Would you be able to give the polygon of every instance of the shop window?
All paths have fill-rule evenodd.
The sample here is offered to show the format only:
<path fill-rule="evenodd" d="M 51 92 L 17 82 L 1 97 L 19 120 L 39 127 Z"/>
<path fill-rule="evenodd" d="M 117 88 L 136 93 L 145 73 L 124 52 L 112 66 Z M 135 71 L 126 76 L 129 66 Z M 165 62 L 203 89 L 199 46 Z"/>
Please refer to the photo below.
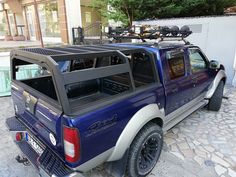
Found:
<path fill-rule="evenodd" d="M 0 36 L 5 36 L 6 34 L 6 20 L 4 16 L 4 12 L 1 12 L 0 10 Z"/>
<path fill-rule="evenodd" d="M 91 12 L 85 12 L 85 19 L 86 23 L 91 23 L 92 21 L 92 17 Z"/>
<path fill-rule="evenodd" d="M 38 6 L 39 11 L 40 21 L 42 32 L 43 37 L 60 37 L 59 23 L 58 20 L 58 7 L 57 2 L 50 2 L 46 3 L 40 4 Z"/>

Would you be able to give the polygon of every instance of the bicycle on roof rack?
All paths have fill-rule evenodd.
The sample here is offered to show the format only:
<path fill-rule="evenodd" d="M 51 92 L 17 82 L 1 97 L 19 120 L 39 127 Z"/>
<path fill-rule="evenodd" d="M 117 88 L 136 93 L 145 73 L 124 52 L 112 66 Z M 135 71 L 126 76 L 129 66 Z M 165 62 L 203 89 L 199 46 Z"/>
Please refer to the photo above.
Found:
<path fill-rule="evenodd" d="M 184 38 L 186 38 L 193 33 L 192 32 L 188 26 L 184 26 L 180 28 L 177 26 L 168 27 L 166 26 L 157 26 L 145 25 L 143 26 L 139 25 L 135 25 L 137 26 L 133 26 L 130 28 L 124 28 L 118 27 L 114 29 L 111 27 L 105 27 L 104 30 L 105 33 L 110 40 L 111 42 L 115 40 L 116 41 L 121 42 L 122 39 L 135 39 L 142 40 L 142 42 L 146 42 L 146 40 L 158 40 L 157 44 L 158 43 L 162 41 L 184 41 L 186 45 L 187 44 L 191 44 Z"/>

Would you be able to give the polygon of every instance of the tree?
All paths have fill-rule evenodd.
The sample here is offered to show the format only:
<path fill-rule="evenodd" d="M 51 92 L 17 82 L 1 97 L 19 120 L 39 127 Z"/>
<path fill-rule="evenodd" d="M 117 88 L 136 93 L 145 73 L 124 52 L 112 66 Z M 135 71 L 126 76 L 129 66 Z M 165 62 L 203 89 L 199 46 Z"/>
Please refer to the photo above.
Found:
<path fill-rule="evenodd" d="M 202 16 L 213 15 L 224 15 L 224 9 L 231 6 L 236 5 L 236 0 L 94 0 L 93 3 L 96 7 L 100 7 L 102 15 L 108 19 L 112 19 L 116 21 L 122 21 L 125 25 L 130 26 L 134 20 L 139 20 L 161 18 L 186 17 Z M 108 3 L 114 10 L 108 11 L 107 8 Z"/>

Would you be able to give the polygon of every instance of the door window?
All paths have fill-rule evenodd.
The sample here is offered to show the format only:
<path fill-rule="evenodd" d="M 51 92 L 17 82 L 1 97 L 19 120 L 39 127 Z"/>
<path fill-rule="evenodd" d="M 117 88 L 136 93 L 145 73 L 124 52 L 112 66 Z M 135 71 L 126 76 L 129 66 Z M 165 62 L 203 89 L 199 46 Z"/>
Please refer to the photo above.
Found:
<path fill-rule="evenodd" d="M 166 57 L 169 67 L 169 75 L 171 80 L 173 80 L 179 78 L 183 76 L 185 76 L 185 67 L 184 56 L 184 52 L 181 48 L 181 50 L 177 50 L 171 51 L 166 52 Z"/>
<path fill-rule="evenodd" d="M 200 71 L 205 70 L 207 67 L 206 60 L 204 56 L 199 49 L 189 49 L 189 56 L 191 68 L 192 73 L 196 73 Z"/>

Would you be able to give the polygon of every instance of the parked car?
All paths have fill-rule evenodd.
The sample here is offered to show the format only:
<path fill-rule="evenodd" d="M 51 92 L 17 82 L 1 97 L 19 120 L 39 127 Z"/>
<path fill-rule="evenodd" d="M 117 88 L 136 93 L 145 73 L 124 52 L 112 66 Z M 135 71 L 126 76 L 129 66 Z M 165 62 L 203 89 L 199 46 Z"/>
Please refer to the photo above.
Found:
<path fill-rule="evenodd" d="M 148 175 L 156 164 L 161 154 L 163 143 L 163 134 L 179 122 L 195 111 L 205 106 L 210 110 L 216 111 L 220 110 L 226 77 L 224 67 L 216 61 L 209 61 L 199 47 L 193 45 L 168 42 L 161 42 L 157 44 L 141 43 L 96 45 L 90 46 L 74 46 L 47 48 L 36 48 L 15 50 L 11 52 L 12 97 L 15 110 L 15 116 L 7 119 L 6 123 L 10 131 L 14 134 L 16 143 L 24 154 L 39 171 L 42 176 L 82 176 L 87 171 L 105 162 L 115 171 L 117 176 L 124 174 L 133 177 L 142 177 Z M 32 72 L 28 72 L 30 67 L 34 68 Z M 19 163 L 25 160 L 18 158 Z"/>

